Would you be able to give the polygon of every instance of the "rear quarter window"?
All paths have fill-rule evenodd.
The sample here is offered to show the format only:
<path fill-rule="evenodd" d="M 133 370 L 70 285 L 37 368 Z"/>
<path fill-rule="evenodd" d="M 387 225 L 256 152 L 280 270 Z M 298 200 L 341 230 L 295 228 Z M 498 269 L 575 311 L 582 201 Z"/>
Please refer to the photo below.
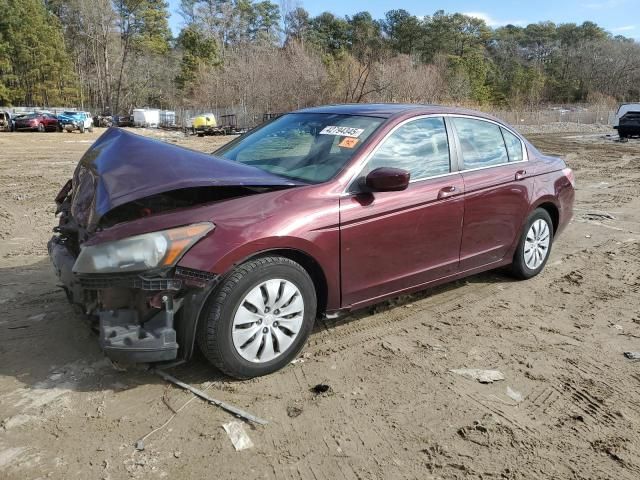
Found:
<path fill-rule="evenodd" d="M 465 170 L 487 167 L 508 163 L 508 157 L 504 139 L 499 126 L 495 124 L 486 121 L 468 118 L 455 117 L 452 120 L 456 130 L 460 143 L 464 166 Z"/>
<path fill-rule="evenodd" d="M 519 138 L 510 132 L 502 128 L 501 129 L 507 150 L 508 156 L 510 162 L 518 162 L 524 160 L 522 143 Z"/>

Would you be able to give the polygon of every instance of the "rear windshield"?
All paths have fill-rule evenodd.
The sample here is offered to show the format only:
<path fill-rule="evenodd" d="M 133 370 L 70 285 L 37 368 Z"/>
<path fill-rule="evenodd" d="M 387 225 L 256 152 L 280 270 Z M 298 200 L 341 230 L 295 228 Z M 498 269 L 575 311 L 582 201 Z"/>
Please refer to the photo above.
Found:
<path fill-rule="evenodd" d="M 322 183 L 332 178 L 345 166 L 371 134 L 383 123 L 384 119 L 372 117 L 331 114 L 307 113 L 296 113 L 284 115 L 215 152 L 218 155 L 230 160 L 257 167 L 268 172 L 284 177 L 309 183 Z"/>

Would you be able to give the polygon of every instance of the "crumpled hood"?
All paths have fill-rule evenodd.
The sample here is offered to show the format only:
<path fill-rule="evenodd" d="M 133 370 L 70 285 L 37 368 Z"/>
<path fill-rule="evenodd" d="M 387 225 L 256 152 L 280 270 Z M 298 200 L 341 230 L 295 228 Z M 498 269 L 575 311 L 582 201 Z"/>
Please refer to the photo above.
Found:
<path fill-rule="evenodd" d="M 81 159 L 74 173 L 71 212 L 78 223 L 89 230 L 93 230 L 102 216 L 118 206 L 153 195 L 185 188 L 211 186 L 293 186 L 302 184 L 269 173 L 254 167 L 158 141 L 112 127 L 107 130 L 90 148 Z"/>

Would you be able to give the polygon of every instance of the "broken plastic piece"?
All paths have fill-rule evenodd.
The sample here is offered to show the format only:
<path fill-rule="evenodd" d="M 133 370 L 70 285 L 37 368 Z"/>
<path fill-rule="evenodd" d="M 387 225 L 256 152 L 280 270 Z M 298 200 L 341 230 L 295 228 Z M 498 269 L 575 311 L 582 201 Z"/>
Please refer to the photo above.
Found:
<path fill-rule="evenodd" d="M 640 360 L 640 352 L 624 352 L 624 356 L 629 359 L 636 360 Z"/>
<path fill-rule="evenodd" d="M 231 440 L 232 443 L 237 451 L 248 449 L 253 447 L 254 445 L 250 438 L 245 431 L 242 423 L 238 421 L 233 421 L 222 425 Z"/>
<path fill-rule="evenodd" d="M 523 401 L 523 395 L 519 392 L 515 390 L 514 391 L 511 387 L 507 386 L 506 393 L 511 399 L 518 403 Z"/>
<path fill-rule="evenodd" d="M 468 369 L 454 369 L 450 372 L 469 378 L 474 379 L 481 383 L 492 383 L 496 381 L 500 381 L 505 379 L 504 375 L 500 371 L 496 370 Z"/>

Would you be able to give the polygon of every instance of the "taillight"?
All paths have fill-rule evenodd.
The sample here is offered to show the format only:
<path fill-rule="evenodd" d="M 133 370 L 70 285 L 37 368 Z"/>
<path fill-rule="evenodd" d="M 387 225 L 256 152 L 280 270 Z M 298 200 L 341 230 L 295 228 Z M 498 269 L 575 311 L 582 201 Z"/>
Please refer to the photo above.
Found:
<path fill-rule="evenodd" d="M 562 170 L 562 171 L 564 175 L 569 181 L 574 189 L 575 187 L 575 175 L 572 169 L 567 167 Z"/>

